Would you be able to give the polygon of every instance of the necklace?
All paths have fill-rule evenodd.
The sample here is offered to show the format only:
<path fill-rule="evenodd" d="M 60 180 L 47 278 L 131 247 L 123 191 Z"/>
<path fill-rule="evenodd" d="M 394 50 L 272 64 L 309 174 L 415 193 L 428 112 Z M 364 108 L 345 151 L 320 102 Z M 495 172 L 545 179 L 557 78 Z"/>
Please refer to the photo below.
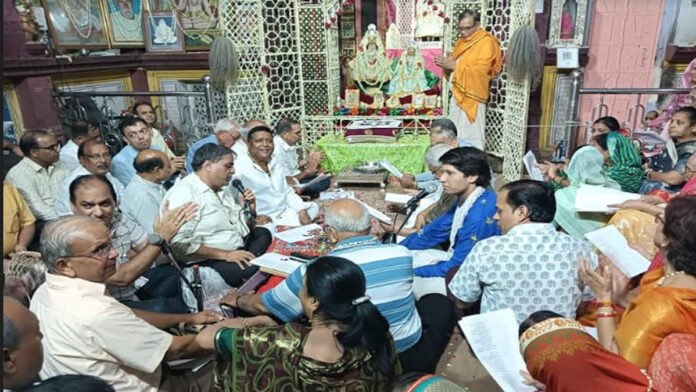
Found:
<path fill-rule="evenodd" d="M 674 276 L 680 275 L 684 275 L 686 273 L 683 271 L 675 271 L 673 272 L 665 275 L 661 278 L 660 278 L 657 284 L 657 286 L 661 286 L 663 285 L 665 280 Z"/>
<path fill-rule="evenodd" d="M 76 31 L 82 38 L 88 39 L 91 35 L 92 25 L 91 21 L 92 19 L 92 15 L 91 0 L 86 0 L 86 3 L 84 9 L 86 9 L 86 20 L 83 22 L 78 21 L 72 11 L 72 7 L 70 7 L 66 0 L 59 0 L 59 3 L 66 12 L 69 20 Z M 86 34 L 83 34 L 82 31 L 85 27 L 88 29 Z M 76 8 L 80 8 L 78 6 L 80 4 L 76 4 Z"/>

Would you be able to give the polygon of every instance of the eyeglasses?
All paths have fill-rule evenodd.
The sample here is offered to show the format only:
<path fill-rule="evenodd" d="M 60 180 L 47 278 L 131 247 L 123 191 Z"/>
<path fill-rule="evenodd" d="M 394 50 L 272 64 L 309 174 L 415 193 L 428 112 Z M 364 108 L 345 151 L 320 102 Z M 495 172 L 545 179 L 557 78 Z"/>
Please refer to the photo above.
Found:
<path fill-rule="evenodd" d="M 60 144 L 58 143 L 56 143 L 49 146 L 43 147 L 35 147 L 35 149 L 52 150 L 56 151 L 60 150 Z"/>
<path fill-rule="evenodd" d="M 103 262 L 105 258 L 114 248 L 112 244 L 108 244 L 101 247 L 94 252 L 90 253 L 71 255 L 66 255 L 58 257 L 60 258 L 72 258 L 83 257 L 88 258 L 97 259 Z"/>
<path fill-rule="evenodd" d="M 106 160 L 112 157 L 111 156 L 109 153 L 105 153 L 103 154 L 84 154 L 87 158 L 94 159 L 101 159 Z"/>

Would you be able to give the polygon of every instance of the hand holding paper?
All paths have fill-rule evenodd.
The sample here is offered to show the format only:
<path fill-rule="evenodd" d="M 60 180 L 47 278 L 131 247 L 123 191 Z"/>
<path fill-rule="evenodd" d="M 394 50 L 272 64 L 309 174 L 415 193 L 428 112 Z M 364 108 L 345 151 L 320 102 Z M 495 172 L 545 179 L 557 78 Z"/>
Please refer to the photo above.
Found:
<path fill-rule="evenodd" d="M 646 271 L 651 263 L 637 251 L 629 246 L 627 241 L 623 235 L 619 232 L 615 226 L 610 225 L 603 228 L 585 234 L 586 239 L 596 247 L 611 260 L 614 265 L 618 268 L 627 276 L 631 278 Z"/>

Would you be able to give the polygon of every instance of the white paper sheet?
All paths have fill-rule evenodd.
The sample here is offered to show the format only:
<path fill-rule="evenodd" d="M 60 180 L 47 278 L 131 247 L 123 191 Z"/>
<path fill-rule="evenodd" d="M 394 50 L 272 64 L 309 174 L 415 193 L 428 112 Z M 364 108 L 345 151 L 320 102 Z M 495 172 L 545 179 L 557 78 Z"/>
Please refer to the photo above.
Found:
<path fill-rule="evenodd" d="M 291 260 L 289 256 L 285 256 L 277 253 L 267 253 L 255 259 L 251 260 L 251 264 L 259 266 L 261 270 L 275 275 L 286 276 L 290 275 L 294 270 L 304 264 L 297 261 Z"/>
<path fill-rule="evenodd" d="M 537 161 L 535 156 L 532 151 L 528 151 L 523 158 L 523 162 L 526 169 L 529 175 L 532 180 L 540 181 L 544 181 L 544 177 L 540 169 L 536 167 Z"/>
<path fill-rule="evenodd" d="M 281 232 L 275 233 L 275 237 L 285 242 L 292 243 L 300 241 L 304 241 L 310 238 L 311 236 L 309 233 L 314 230 L 321 229 L 321 227 L 317 224 L 311 224 L 302 226 Z"/>
<path fill-rule="evenodd" d="M 512 310 L 508 308 L 487 313 L 462 318 L 459 322 L 468 342 L 479 360 L 500 387 L 506 392 L 522 392 L 535 391 L 536 389 L 521 383 L 525 380 L 520 374 L 520 370 L 526 370 L 526 365 L 519 350 L 518 331 L 518 324 Z"/>
<path fill-rule="evenodd" d="M 384 222 L 385 223 L 390 224 L 392 223 L 392 219 L 380 211 L 369 205 L 368 204 L 357 199 L 353 199 L 361 203 L 367 209 L 369 214 L 380 221 Z"/>
<path fill-rule="evenodd" d="M 387 160 L 382 160 L 381 162 L 380 160 L 380 165 L 385 169 L 391 173 L 391 174 L 400 179 L 403 177 L 403 174 Z"/>
<path fill-rule="evenodd" d="M 402 204 L 406 204 L 413 196 L 406 194 L 386 193 L 385 198 L 385 202 L 387 203 Z"/>
<path fill-rule="evenodd" d="M 627 276 L 631 278 L 646 271 L 651 263 L 633 248 L 629 247 L 627 241 L 614 225 L 609 225 L 599 229 L 585 234 L 585 237 L 604 254 Z"/>
<path fill-rule="evenodd" d="M 636 200 L 640 198 L 641 194 L 629 193 L 614 189 L 599 186 L 589 185 L 581 185 L 576 194 L 575 210 L 581 212 L 615 212 L 617 209 L 608 207 L 608 205 L 619 204 L 629 200 Z"/>
<path fill-rule="evenodd" d="M 303 189 L 309 186 L 325 179 L 326 178 L 330 178 L 332 174 L 321 174 L 316 177 L 312 180 L 306 183 L 295 185 L 299 188 Z"/>

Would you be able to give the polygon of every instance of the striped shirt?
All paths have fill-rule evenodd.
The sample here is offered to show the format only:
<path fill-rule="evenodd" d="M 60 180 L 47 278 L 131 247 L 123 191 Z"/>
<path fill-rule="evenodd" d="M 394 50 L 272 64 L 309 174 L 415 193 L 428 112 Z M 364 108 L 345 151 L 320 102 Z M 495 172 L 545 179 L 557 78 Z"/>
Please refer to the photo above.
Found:
<path fill-rule="evenodd" d="M 421 321 L 416 308 L 412 290 L 413 276 L 412 258 L 409 251 L 403 245 L 383 244 L 373 236 L 362 236 L 347 239 L 338 243 L 336 247 L 329 255 L 348 259 L 354 262 L 363 270 L 366 280 L 366 294 L 371 297 L 371 301 L 388 321 L 397 352 L 403 352 L 417 343 L 422 334 Z M 302 307 L 299 296 L 306 267 L 304 265 L 297 269 L 275 288 L 262 294 L 261 301 L 271 314 L 285 322 L 289 322 L 302 316 Z"/>

